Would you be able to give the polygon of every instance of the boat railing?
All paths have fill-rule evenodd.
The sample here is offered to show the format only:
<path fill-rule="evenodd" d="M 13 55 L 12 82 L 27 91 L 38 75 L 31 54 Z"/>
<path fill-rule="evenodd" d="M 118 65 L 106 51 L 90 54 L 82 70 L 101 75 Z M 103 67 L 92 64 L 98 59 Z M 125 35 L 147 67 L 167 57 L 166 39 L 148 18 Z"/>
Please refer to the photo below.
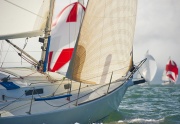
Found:
<path fill-rule="evenodd" d="M 108 94 L 122 86 L 125 82 L 131 78 L 132 78 L 132 76 L 146 60 L 147 59 L 145 59 L 140 62 L 140 63 L 127 77 L 122 80 L 111 81 L 111 80 L 113 76 L 113 72 L 111 73 L 110 82 L 105 84 L 93 85 L 89 85 L 85 87 L 81 87 L 81 84 L 78 89 L 75 89 L 68 93 L 66 92 L 60 93 L 62 94 L 57 94 L 54 96 L 51 95 L 50 97 L 52 98 L 48 99 L 48 97 L 43 97 L 39 94 L 37 93 L 37 94 L 39 97 L 39 101 L 43 101 L 49 105 L 54 107 L 58 107 L 59 108 L 68 105 L 72 105 L 77 106 L 85 104 L 85 103 L 93 101 L 102 97 Z M 75 98 L 67 100 L 68 101 L 64 103 L 59 105 L 52 105 L 52 104 L 47 102 L 48 100 L 52 100 L 58 98 L 70 98 L 72 97 L 71 93 L 72 94 L 78 97 Z M 95 97 L 92 99 L 90 99 L 88 97 L 89 96 L 93 93 L 95 93 L 102 88 L 107 88 L 106 92 L 102 93 L 104 94 L 98 94 L 97 92 L 97 97 Z M 96 88 L 86 93 L 87 94 L 80 95 L 80 90 L 86 89 L 87 88 L 92 89 L 90 88 L 94 86 L 98 86 Z M 34 98 L 32 93 L 32 98 L 29 103 L 25 103 L 27 104 L 25 105 L 30 104 L 30 109 L 32 105 L 33 106 L 32 102 L 34 101 L 38 101 L 37 98 Z M 1 108 L 0 109 L 1 110 L 6 107 L 12 104 L 20 99 L 23 95 L 22 96 L 16 99 L 5 106 Z M 115 88 L 110 90 L 111 85 L 116 84 L 117 84 L 118 82 L 118 84 Z M 87 96 L 88 100 L 84 100 L 85 96 L 86 98 Z M 30 114 L 31 112 L 31 108 L 29 112 Z M 38 92 L 35 90 L 34 90 L 34 92 Z M 61 96 L 57 97 L 59 96 L 57 95 L 63 95 Z M 15 107 L 13 110 L 16 109 Z M 22 104 L 21 106 L 23 106 Z"/>

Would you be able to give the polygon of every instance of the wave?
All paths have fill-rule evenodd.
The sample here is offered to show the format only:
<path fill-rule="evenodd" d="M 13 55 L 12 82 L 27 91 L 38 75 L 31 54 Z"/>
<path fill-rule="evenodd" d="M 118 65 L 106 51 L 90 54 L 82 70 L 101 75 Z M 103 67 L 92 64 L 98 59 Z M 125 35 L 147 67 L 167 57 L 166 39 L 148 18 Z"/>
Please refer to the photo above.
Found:
<path fill-rule="evenodd" d="M 155 120 L 157 119 L 148 119 L 138 118 L 126 120 L 120 120 L 116 122 L 107 123 L 110 124 L 180 124 L 180 115 L 172 115 L 174 116 L 170 116 L 160 119 Z"/>
<path fill-rule="evenodd" d="M 123 120 L 124 121 L 120 120 L 117 122 L 111 123 L 114 124 L 159 124 L 164 123 L 164 118 L 162 119 L 157 120 L 153 119 L 147 119 L 139 118 L 135 118 L 137 119 Z"/>

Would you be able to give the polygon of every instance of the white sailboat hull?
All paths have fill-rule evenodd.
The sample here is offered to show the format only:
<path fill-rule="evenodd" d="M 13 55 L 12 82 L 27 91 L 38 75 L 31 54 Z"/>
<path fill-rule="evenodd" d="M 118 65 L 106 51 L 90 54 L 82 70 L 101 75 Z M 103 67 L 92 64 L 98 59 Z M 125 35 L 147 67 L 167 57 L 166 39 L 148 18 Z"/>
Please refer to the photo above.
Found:
<path fill-rule="evenodd" d="M 127 85 L 132 83 L 132 81 L 130 79 L 129 81 L 125 83 L 118 88 L 112 92 L 100 98 L 80 105 L 72 108 L 66 109 L 56 110 L 52 112 L 43 113 L 39 114 L 27 115 L 20 116 L 2 117 L 0 119 L 0 123 L 3 124 L 11 123 L 22 124 L 55 124 L 59 123 L 64 124 L 73 124 L 77 122 L 82 124 L 85 123 L 90 123 L 95 122 L 109 115 L 112 111 L 117 110 L 122 99 L 129 85 Z"/>
<path fill-rule="evenodd" d="M 174 85 L 177 84 L 169 81 L 168 81 L 167 82 L 163 82 L 162 85 Z"/>

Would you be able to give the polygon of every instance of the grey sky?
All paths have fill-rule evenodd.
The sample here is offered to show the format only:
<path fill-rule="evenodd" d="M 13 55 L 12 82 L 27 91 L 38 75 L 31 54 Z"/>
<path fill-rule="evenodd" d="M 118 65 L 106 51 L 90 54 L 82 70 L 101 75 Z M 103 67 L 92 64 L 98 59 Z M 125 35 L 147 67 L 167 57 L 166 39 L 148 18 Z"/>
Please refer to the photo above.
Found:
<path fill-rule="evenodd" d="M 149 50 L 149 53 L 155 58 L 158 65 L 158 70 L 157 74 L 155 78 L 158 82 L 161 80 L 162 72 L 169 57 L 170 56 L 176 62 L 179 67 L 180 63 L 180 59 L 179 55 L 180 51 L 180 0 L 139 0 L 138 3 L 136 29 L 134 43 L 134 58 L 136 62 L 140 60 L 144 55 L 147 50 Z"/>

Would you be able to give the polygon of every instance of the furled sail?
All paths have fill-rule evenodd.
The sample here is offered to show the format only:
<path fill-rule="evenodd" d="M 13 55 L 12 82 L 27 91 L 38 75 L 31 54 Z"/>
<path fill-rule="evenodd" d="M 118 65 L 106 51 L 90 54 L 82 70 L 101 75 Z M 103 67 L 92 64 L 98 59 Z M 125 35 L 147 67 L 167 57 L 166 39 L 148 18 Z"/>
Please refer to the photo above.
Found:
<path fill-rule="evenodd" d="M 126 75 L 131 65 L 132 61 L 132 49 L 135 26 L 136 14 L 137 0 L 89 0 L 87 6 L 85 15 L 83 21 L 79 36 L 75 48 L 68 70 L 67 75 L 68 78 L 85 83 L 97 84 L 104 83 L 109 83 L 113 71 L 112 81 L 119 79 Z"/>
<path fill-rule="evenodd" d="M 57 71 L 63 74 L 65 74 L 67 71 L 68 66 L 73 52 L 76 41 L 79 31 L 80 26 L 82 21 L 85 9 L 85 7 L 81 4 L 77 2 L 73 3 L 64 8 L 57 16 L 53 22 L 52 25 L 51 40 L 49 56 L 48 70 L 53 72 Z"/>
<path fill-rule="evenodd" d="M 2 11 L 0 13 L 1 18 L 0 25 L 1 29 L 0 30 L 0 40 L 9 39 L 19 38 L 37 36 L 42 35 L 46 25 L 47 17 L 49 10 L 50 0 L 1 0 L 0 3 L 0 7 Z"/>
<path fill-rule="evenodd" d="M 165 82 L 171 82 L 176 83 L 176 82 L 178 78 L 178 68 L 176 63 L 169 57 L 169 59 L 166 65 L 165 69 L 163 73 L 162 80 Z"/>
<path fill-rule="evenodd" d="M 156 73 L 157 69 L 157 65 L 155 60 L 153 56 L 149 54 L 148 50 L 145 56 L 146 60 L 144 64 L 143 64 L 139 70 L 140 75 L 148 82 L 151 82 L 153 79 Z"/>

